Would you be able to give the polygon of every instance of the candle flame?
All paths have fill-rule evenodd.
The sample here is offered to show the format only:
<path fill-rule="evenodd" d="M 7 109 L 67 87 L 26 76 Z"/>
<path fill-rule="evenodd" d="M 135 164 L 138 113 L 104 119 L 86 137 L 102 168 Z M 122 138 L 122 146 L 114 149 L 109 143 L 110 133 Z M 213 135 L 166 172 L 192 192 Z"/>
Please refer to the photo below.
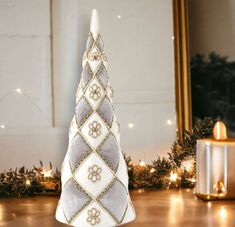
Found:
<path fill-rule="evenodd" d="M 224 123 L 220 121 L 217 121 L 214 127 L 213 131 L 213 135 L 216 140 L 223 140 L 227 138 L 227 132 L 226 127 Z"/>

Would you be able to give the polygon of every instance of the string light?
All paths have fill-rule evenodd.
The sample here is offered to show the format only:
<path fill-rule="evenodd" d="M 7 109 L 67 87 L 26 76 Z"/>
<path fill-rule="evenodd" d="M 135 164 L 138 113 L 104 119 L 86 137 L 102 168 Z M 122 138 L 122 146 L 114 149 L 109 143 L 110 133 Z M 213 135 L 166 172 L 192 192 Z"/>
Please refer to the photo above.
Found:
<path fill-rule="evenodd" d="M 121 19 L 122 18 L 121 15 L 116 16 L 119 18 L 117 19 Z"/>
<path fill-rule="evenodd" d="M 134 127 L 135 125 L 132 123 L 128 123 L 128 126 L 130 129 Z"/>
<path fill-rule="evenodd" d="M 1 125 L 0 126 L 2 129 L 5 129 L 5 125 L 3 124 Z"/>
<path fill-rule="evenodd" d="M 178 176 L 176 173 L 171 172 L 170 175 L 170 181 L 175 182 L 177 180 Z"/>
<path fill-rule="evenodd" d="M 187 170 L 188 171 L 192 171 L 193 167 L 194 161 L 195 160 L 192 159 L 188 160 L 182 161 L 181 168 Z"/>
<path fill-rule="evenodd" d="M 29 185 L 27 186 L 31 185 L 30 179 L 29 181 L 27 178 L 26 183 L 26 185 Z"/>
<path fill-rule="evenodd" d="M 168 125 L 172 125 L 173 124 L 171 120 L 169 119 L 166 121 Z"/>
<path fill-rule="evenodd" d="M 47 170 L 43 170 L 42 173 L 44 176 L 45 177 L 52 177 L 52 172 L 51 174 L 52 170 L 46 171 Z"/>
<path fill-rule="evenodd" d="M 16 88 L 15 90 L 18 94 L 22 94 L 22 92 L 21 88 Z"/>
<path fill-rule="evenodd" d="M 140 160 L 139 163 L 139 165 L 143 167 L 147 165 L 146 164 L 145 162 Z"/>
<path fill-rule="evenodd" d="M 193 184 L 194 183 L 197 181 L 195 178 L 191 178 L 190 180 Z"/>
<path fill-rule="evenodd" d="M 156 171 L 155 168 L 151 168 L 150 173 L 154 173 Z"/>

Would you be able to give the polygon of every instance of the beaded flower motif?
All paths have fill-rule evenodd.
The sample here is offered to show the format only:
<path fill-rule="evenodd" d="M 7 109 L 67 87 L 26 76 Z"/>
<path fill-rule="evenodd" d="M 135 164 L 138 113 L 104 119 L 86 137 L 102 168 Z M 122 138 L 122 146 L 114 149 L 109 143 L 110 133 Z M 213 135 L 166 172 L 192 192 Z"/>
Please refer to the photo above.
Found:
<path fill-rule="evenodd" d="M 100 217 L 100 211 L 95 208 L 90 209 L 92 210 L 88 210 L 87 214 L 88 212 L 88 215 L 87 222 L 91 224 L 91 225 L 95 225 L 99 223 L 100 221 L 99 215 Z"/>
<path fill-rule="evenodd" d="M 89 97 L 95 101 L 97 101 L 101 96 L 101 89 L 97 84 L 93 84 L 90 88 L 89 86 L 89 90 L 90 92 Z"/>
<path fill-rule="evenodd" d="M 91 138 L 96 138 L 101 135 L 101 124 L 96 121 L 93 121 L 93 122 L 89 124 L 89 136 L 93 137 Z"/>
<path fill-rule="evenodd" d="M 96 165 L 92 165 L 94 166 L 89 167 L 88 172 L 89 172 L 88 177 L 88 179 L 92 181 L 92 182 L 96 182 L 100 180 L 101 178 L 100 174 L 101 172 L 101 168 Z"/>

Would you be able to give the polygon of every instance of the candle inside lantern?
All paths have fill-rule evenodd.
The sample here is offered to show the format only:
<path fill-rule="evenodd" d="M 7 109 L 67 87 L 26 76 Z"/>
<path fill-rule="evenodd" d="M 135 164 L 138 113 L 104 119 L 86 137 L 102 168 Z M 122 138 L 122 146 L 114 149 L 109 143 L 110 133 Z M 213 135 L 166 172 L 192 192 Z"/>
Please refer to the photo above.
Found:
<path fill-rule="evenodd" d="M 201 139 L 197 140 L 197 153 L 196 157 L 197 163 L 197 176 L 196 193 L 197 197 L 203 199 L 207 200 L 216 199 L 235 198 L 235 180 L 233 177 L 235 170 L 234 159 L 235 161 L 235 139 L 227 138 L 227 132 L 226 127 L 224 123 L 219 120 L 215 125 L 213 131 L 213 138 L 209 138 Z"/>
<path fill-rule="evenodd" d="M 217 121 L 213 129 L 213 135 L 216 140 L 223 140 L 227 139 L 227 132 L 226 127 L 224 123 L 220 121 Z"/>

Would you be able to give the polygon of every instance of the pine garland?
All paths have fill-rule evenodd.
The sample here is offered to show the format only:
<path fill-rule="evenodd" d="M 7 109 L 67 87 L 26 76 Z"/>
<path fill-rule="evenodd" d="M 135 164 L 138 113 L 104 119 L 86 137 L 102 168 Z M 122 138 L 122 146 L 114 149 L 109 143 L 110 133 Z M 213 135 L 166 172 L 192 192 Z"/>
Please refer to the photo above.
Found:
<path fill-rule="evenodd" d="M 40 167 L 35 167 L 34 165 L 33 169 L 29 170 L 24 167 L 14 169 L 16 170 L 11 169 L 8 171 L 0 174 L 0 197 L 14 197 L 29 196 L 40 193 L 60 192 L 60 173 L 57 169 L 53 175 L 49 176 L 45 176 L 45 172 L 43 166 L 43 164 L 40 160 Z M 52 171 L 52 165 L 50 161 L 50 171 Z"/>
<path fill-rule="evenodd" d="M 125 157 L 126 162 L 128 167 L 129 177 L 129 184 L 130 188 L 192 188 L 195 186 L 196 178 L 196 168 L 195 164 L 196 154 L 196 143 L 197 139 L 206 138 L 211 137 L 213 129 L 214 123 L 211 118 L 202 119 L 196 119 L 195 123 L 192 130 L 190 131 L 185 130 L 183 133 L 183 137 L 182 141 L 176 140 L 173 144 L 171 148 L 171 152 L 168 153 L 168 158 L 163 158 L 157 157 L 157 161 L 153 161 L 151 165 L 146 165 L 142 166 L 138 165 L 133 165 L 130 157 Z M 191 162 L 191 167 L 192 168 L 188 169 L 183 166 L 184 162 Z M 173 179 L 175 175 L 176 179 Z"/>
<path fill-rule="evenodd" d="M 206 118 L 203 120 L 197 119 L 191 131 L 184 131 L 182 141 L 176 140 L 172 145 L 171 150 L 168 154 L 168 158 L 164 157 L 162 158 L 158 156 L 156 160 L 149 164 L 142 163 L 135 165 L 131 162 L 131 157 L 124 156 L 128 168 L 129 180 L 129 187 L 134 189 L 143 188 L 157 188 L 161 189 L 172 188 L 194 188 L 196 179 L 195 173 L 196 141 L 198 139 L 211 137 L 214 123 L 210 118 Z M 52 164 L 50 162 L 50 167 L 48 173 L 45 172 L 42 162 L 40 160 L 40 166 L 36 167 L 34 166 L 32 170 L 29 170 L 24 167 L 17 169 L 8 171 L 0 174 L 0 197 L 27 196 L 34 195 L 40 193 L 48 194 L 49 193 L 60 193 L 61 189 L 61 174 L 57 169 L 53 172 Z M 188 167 L 183 164 L 189 163 Z"/>

